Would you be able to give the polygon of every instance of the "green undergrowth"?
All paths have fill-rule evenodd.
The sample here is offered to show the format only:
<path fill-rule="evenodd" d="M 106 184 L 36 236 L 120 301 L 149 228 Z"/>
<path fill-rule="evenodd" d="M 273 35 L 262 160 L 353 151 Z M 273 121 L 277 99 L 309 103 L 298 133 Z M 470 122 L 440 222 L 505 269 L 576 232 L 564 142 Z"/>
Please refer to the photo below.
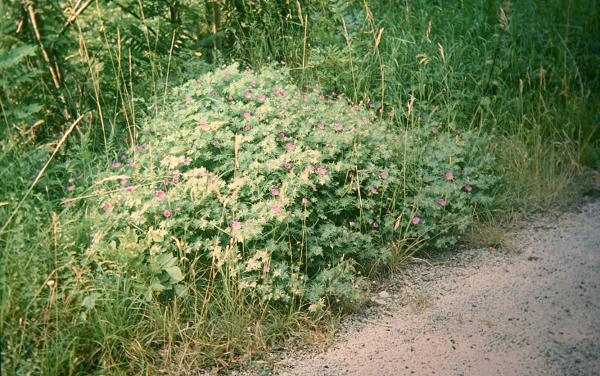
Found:
<path fill-rule="evenodd" d="M 233 5 L 222 5 L 222 30 L 193 39 L 195 20 L 216 17 L 216 4 L 200 8 L 192 2 L 178 2 L 188 10 L 164 26 L 161 6 L 144 1 L 92 7 L 80 15 L 80 24 L 59 35 L 65 23 L 59 11 L 42 17 L 52 38 L 43 39 L 49 49 L 71 51 L 63 63 L 66 99 L 73 116 L 65 121 L 59 92 L 54 92 L 38 43 L 13 32 L 19 20 L 0 24 L 2 125 L 0 148 L 0 227 L 15 213 L 0 237 L 2 365 L 5 374 L 170 374 L 206 367 L 226 369 L 267 357 L 291 338 L 311 344 L 325 340 L 324 328 L 337 314 L 360 309 L 369 278 L 400 267 L 417 252 L 423 255 L 470 242 L 474 246 L 502 246 L 503 228 L 534 212 L 565 209 L 598 189 L 600 81 L 599 4 L 582 0 L 514 2 L 484 1 L 300 1 L 290 5 L 234 2 L 248 10 L 238 20 Z M 85 115 L 32 188 L 66 128 L 80 114 Z M 40 3 L 40 14 L 52 9 Z"/>
<path fill-rule="evenodd" d="M 70 355 L 55 366 L 59 373 L 68 372 L 68 367 L 89 368 L 121 367 L 135 357 L 133 373 L 161 365 L 157 355 L 167 352 L 170 359 L 180 347 L 189 348 L 197 361 L 209 360 L 228 363 L 267 349 L 309 321 L 334 311 L 357 309 L 364 300 L 365 274 L 396 266 L 423 247 L 445 248 L 456 243 L 458 235 L 472 225 L 475 213 L 493 202 L 488 193 L 494 188 L 494 158 L 482 150 L 488 141 L 482 133 L 445 131 L 426 124 L 414 129 L 395 129 L 390 121 L 381 121 L 373 112 L 354 106 L 341 96 L 325 96 L 317 87 L 306 93 L 289 84 L 287 74 L 268 68 L 256 73 L 233 66 L 201 76 L 172 90 L 163 107 L 156 107 L 143 128 L 140 145 L 109 162 L 106 171 L 87 183 L 82 179 L 68 182 L 64 208 L 44 235 L 48 249 L 54 248 L 53 265 L 60 265 L 41 284 L 41 292 L 50 289 L 50 297 L 36 295 L 31 302 L 42 307 L 26 306 L 24 328 L 32 334 L 41 329 L 52 334 L 43 345 Z M 52 306 L 60 321 L 48 310 L 48 322 L 40 327 L 31 316 L 45 305 Z M 11 335 L 7 346 L 27 358 L 28 344 Z M 195 338 L 209 340 L 207 344 L 192 344 Z M 123 330 L 116 338 L 106 334 Z M 48 369 L 48 364 L 37 364 L 38 369 Z M 91 346 L 95 351 L 80 351 Z"/>

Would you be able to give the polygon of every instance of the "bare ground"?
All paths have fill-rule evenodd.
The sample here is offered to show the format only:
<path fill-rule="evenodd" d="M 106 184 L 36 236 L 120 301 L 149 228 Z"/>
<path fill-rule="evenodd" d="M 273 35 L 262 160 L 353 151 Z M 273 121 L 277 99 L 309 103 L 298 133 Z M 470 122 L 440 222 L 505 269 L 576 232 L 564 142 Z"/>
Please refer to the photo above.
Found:
<path fill-rule="evenodd" d="M 274 373 L 282 375 L 539 375 L 600 375 L 600 201 L 583 205 L 578 212 L 556 217 L 546 217 L 528 224 L 510 236 L 506 250 L 478 249 L 443 255 L 425 264 L 411 266 L 395 275 L 373 295 L 374 307 L 344 322 L 332 347 L 324 353 L 291 353 L 277 364 Z"/>

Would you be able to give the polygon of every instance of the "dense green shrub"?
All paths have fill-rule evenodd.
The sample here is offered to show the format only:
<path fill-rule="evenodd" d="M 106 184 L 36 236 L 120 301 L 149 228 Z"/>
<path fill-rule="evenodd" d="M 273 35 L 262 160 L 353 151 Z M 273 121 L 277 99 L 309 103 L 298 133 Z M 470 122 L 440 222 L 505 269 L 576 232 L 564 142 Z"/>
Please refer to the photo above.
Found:
<path fill-rule="evenodd" d="M 485 174 L 493 162 L 479 149 L 483 138 L 474 134 L 454 135 L 431 127 L 393 132 L 389 123 L 351 104 L 340 94 L 323 95 L 317 87 L 306 93 L 286 83 L 286 75 L 270 67 L 256 74 L 250 68 L 240 72 L 235 65 L 206 74 L 175 89 L 145 125 L 141 143 L 130 156 L 122 156 L 110 166 L 110 173 L 97 182 L 103 187 L 92 214 L 96 219 L 92 244 L 88 251 L 94 273 L 107 272 L 132 278 L 146 297 L 185 294 L 190 283 L 205 286 L 220 275 L 232 280 L 252 298 L 273 303 L 312 302 L 312 308 L 322 307 L 327 299 L 349 303 L 358 300 L 361 282 L 358 271 L 369 270 L 372 264 L 386 264 L 392 253 L 412 249 L 431 237 L 440 248 L 455 241 L 455 230 L 464 230 L 471 222 L 476 205 L 487 202 L 485 193 L 493 180 Z"/>

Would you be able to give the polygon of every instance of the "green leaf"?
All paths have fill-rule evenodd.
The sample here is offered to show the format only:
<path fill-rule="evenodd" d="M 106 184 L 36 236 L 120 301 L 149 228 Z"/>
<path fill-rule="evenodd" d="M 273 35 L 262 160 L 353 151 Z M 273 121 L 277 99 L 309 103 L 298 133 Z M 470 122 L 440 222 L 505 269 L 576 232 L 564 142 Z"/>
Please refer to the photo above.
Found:
<path fill-rule="evenodd" d="M 162 253 L 156 257 L 157 262 L 159 263 L 162 268 L 166 270 L 166 269 L 170 267 L 175 266 L 177 260 L 175 257 L 168 253 Z"/>
<path fill-rule="evenodd" d="M 92 293 L 84 298 L 81 305 L 86 308 L 88 309 L 92 309 L 96 306 L 95 305 L 96 300 L 102 295 L 99 293 Z"/>
<path fill-rule="evenodd" d="M 184 286 L 177 284 L 179 285 L 175 285 L 174 288 L 175 294 L 179 297 L 183 297 L 187 296 L 188 292 L 188 289 Z"/>
<path fill-rule="evenodd" d="M 2 52 L 3 57 L 0 60 L 0 71 L 4 70 L 9 69 L 17 65 L 28 56 L 35 56 L 36 46 L 32 45 L 23 45 L 23 46 L 11 48 L 8 52 Z"/>
<path fill-rule="evenodd" d="M 178 266 L 171 266 L 164 269 L 175 282 L 179 282 L 183 280 L 184 279 L 184 275 L 183 274 Z"/>

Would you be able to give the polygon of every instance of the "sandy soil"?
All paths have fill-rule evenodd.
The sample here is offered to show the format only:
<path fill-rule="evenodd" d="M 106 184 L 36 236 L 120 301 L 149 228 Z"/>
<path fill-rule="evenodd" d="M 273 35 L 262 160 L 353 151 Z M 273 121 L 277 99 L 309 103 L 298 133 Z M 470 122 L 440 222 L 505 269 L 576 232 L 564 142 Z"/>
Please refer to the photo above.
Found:
<path fill-rule="evenodd" d="M 338 338 L 329 350 L 320 354 L 292 354 L 275 367 L 279 375 L 568 375 L 600 375 L 600 201 L 583 206 L 578 212 L 555 218 L 545 218 L 528 224 L 509 238 L 508 250 L 472 250 L 443 255 L 427 264 L 412 266 L 399 273 L 373 294 L 374 307 L 344 322 Z"/>

